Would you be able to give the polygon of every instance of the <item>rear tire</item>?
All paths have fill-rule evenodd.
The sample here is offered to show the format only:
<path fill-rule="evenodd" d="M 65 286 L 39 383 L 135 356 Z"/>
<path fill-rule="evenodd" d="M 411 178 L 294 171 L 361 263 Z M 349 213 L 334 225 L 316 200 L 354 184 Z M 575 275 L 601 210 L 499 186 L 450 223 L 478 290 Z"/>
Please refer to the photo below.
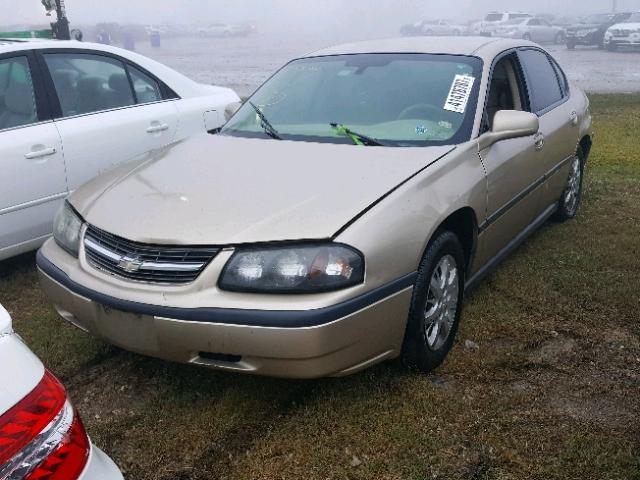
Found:
<path fill-rule="evenodd" d="M 610 52 L 614 52 L 618 50 L 618 45 L 614 43 L 610 43 L 606 45 L 606 49 Z"/>
<path fill-rule="evenodd" d="M 527 33 L 523 35 L 523 40 L 527 41 L 531 41 L 531 35 Z"/>
<path fill-rule="evenodd" d="M 580 147 L 571 163 L 570 169 L 566 185 L 559 202 L 559 206 L 557 211 L 554 215 L 553 220 L 560 222 L 565 222 L 574 219 L 578 213 L 582 198 L 585 160 L 584 153 Z"/>
<path fill-rule="evenodd" d="M 575 50 L 576 46 L 576 44 L 571 41 L 567 41 L 567 43 L 566 45 L 568 50 Z"/>
<path fill-rule="evenodd" d="M 556 45 L 561 45 L 565 43 L 565 37 L 564 33 L 560 32 L 556 35 L 555 42 Z"/>
<path fill-rule="evenodd" d="M 410 312 L 402 352 L 402 362 L 407 368 L 427 374 L 440 366 L 453 346 L 458 329 L 464 296 L 465 274 L 464 252 L 460 242 L 456 235 L 448 231 L 443 231 L 437 235 L 428 247 L 418 270 L 418 276 L 414 289 Z"/>

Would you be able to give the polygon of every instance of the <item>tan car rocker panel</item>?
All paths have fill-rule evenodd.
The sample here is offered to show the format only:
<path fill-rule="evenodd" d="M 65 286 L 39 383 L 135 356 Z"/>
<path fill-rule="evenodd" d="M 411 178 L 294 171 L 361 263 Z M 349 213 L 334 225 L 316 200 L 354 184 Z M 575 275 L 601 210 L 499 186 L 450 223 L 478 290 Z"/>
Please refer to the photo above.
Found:
<path fill-rule="evenodd" d="M 454 343 L 465 293 L 531 233 L 551 218 L 565 222 L 576 215 L 581 200 L 583 171 L 592 143 L 592 122 L 586 95 L 569 82 L 558 63 L 533 42 L 480 38 L 409 38 L 359 43 L 327 49 L 289 62 L 254 94 L 219 132 L 186 140 L 107 173 L 77 190 L 56 217 L 54 237 L 37 254 L 42 287 L 61 316 L 75 325 L 118 346 L 145 355 L 237 372 L 296 378 L 348 375 L 387 359 L 401 357 L 406 367 L 426 373 L 440 366 Z"/>

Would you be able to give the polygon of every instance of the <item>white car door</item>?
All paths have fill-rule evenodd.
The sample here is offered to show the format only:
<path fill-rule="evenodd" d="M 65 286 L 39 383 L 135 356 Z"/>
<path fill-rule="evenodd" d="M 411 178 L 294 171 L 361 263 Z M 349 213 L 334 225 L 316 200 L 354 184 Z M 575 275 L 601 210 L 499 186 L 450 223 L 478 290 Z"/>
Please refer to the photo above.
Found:
<path fill-rule="evenodd" d="M 38 86 L 37 64 L 31 52 L 18 52 L 0 56 L 0 163 L 2 184 L 0 188 L 0 260 L 37 248 L 51 233 L 54 214 L 67 193 L 65 166 L 60 138 L 54 123 L 47 119 L 48 114 L 42 91 Z"/>
<path fill-rule="evenodd" d="M 59 105 L 55 121 L 63 143 L 67 170 L 68 187 L 71 191 L 96 176 L 149 151 L 162 147 L 172 142 L 178 125 L 178 111 L 175 105 L 176 96 L 162 82 L 129 61 L 107 53 L 76 49 L 68 50 L 45 50 L 41 52 L 42 64 L 47 70 L 47 80 L 56 95 L 55 103 Z"/>

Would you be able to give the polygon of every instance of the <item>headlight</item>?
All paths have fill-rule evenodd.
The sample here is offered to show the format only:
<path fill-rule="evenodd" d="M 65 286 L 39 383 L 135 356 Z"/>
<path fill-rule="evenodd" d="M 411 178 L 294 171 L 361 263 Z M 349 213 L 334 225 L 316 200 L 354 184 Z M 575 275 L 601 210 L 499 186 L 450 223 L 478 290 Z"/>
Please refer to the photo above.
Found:
<path fill-rule="evenodd" d="M 219 286 L 222 290 L 261 293 L 314 293 L 341 290 L 364 282 L 364 260 L 361 253 L 350 247 L 338 244 L 327 244 L 325 245 L 312 245 L 267 247 L 259 249 L 240 249 L 230 259 L 222 272 Z"/>
<path fill-rule="evenodd" d="M 83 223 L 81 219 L 67 202 L 65 203 L 55 216 L 53 236 L 58 245 L 74 256 L 78 256 L 80 241 L 80 236 L 81 228 Z"/>

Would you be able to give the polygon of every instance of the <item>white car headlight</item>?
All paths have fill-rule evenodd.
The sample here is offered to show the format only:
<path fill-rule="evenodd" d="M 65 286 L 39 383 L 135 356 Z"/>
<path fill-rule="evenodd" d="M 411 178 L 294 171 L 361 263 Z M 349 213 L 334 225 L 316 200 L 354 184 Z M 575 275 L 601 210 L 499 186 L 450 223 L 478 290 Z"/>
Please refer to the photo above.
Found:
<path fill-rule="evenodd" d="M 230 259 L 222 272 L 219 284 L 220 289 L 239 292 L 270 293 L 314 293 L 341 290 L 364 282 L 364 259 L 361 253 L 351 247 L 339 244 L 328 243 L 317 245 L 280 246 L 257 248 L 241 248 Z"/>
<path fill-rule="evenodd" d="M 74 256 L 78 257 L 80 242 L 80 235 L 83 222 L 79 215 L 75 211 L 67 201 L 56 215 L 54 221 L 54 228 L 53 235 L 56 242 L 59 246 Z"/>

